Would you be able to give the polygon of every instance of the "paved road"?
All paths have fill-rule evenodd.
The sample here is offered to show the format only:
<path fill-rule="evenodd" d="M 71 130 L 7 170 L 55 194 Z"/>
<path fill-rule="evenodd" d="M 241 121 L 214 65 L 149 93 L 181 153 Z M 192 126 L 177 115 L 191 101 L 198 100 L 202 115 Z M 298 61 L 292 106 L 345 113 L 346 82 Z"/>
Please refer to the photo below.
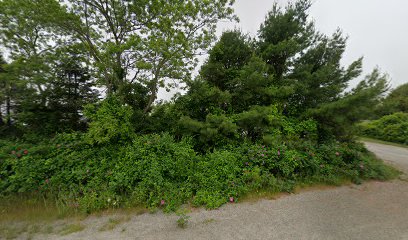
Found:
<path fill-rule="evenodd" d="M 316 239 L 329 240 L 333 239 L 346 240 L 381 240 L 408 239 L 408 182 L 399 180 L 388 182 L 371 182 L 356 186 L 346 186 L 321 190 L 308 191 L 283 197 L 276 200 L 262 200 L 255 203 L 228 204 L 218 210 L 210 211 L 199 211 L 191 213 L 190 225 L 185 229 L 181 229 L 176 226 L 177 215 L 147 214 L 134 217 L 128 222 L 109 232 L 101 232 L 96 229 L 109 218 L 91 218 L 84 221 L 88 227 L 83 231 L 66 236 L 38 236 L 38 239 L 54 239 L 58 237 L 64 239 L 198 239 L 281 239 L 303 239 L 307 240 Z M 408 150 L 400 148 L 371 143 L 367 143 L 368 148 L 382 158 L 394 164 L 408 173 Z"/>
<path fill-rule="evenodd" d="M 408 175 L 408 148 L 404 148 L 387 145 L 376 143 L 369 142 L 365 142 L 366 147 L 380 158 L 402 170 L 405 174 L 406 175 Z"/>

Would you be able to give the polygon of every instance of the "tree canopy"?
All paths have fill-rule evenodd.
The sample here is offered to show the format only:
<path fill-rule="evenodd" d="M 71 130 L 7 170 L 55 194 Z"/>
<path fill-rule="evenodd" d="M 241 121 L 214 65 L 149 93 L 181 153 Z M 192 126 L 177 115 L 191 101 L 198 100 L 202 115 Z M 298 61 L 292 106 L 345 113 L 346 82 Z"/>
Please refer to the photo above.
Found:
<path fill-rule="evenodd" d="M 390 114 L 397 112 L 403 112 L 408 113 L 408 83 L 401 85 L 391 91 L 378 107 L 376 114 L 382 116 Z"/>
<path fill-rule="evenodd" d="M 2 86 L 1 97 L 3 108 L 1 125 L 14 125 L 24 132 L 42 132 L 46 134 L 74 130 L 85 130 L 86 122 L 83 113 L 84 106 L 90 103 L 99 106 L 99 98 L 113 98 L 132 109 L 133 132 L 142 133 L 168 131 L 179 137 L 191 136 L 201 139 L 199 143 L 211 148 L 223 141 L 235 141 L 241 138 L 262 141 L 294 137 L 292 133 L 296 132 L 297 137 L 313 136 L 321 141 L 329 139 L 348 139 L 352 137 L 350 126 L 370 113 L 370 106 L 377 105 L 387 88 L 387 78 L 376 70 L 352 90 L 347 91 L 350 82 L 360 76 L 362 69 L 362 59 L 358 59 L 348 66 L 342 66 L 340 62 L 345 50 L 347 38 L 337 29 L 330 37 L 318 31 L 308 15 L 311 1 L 301 0 L 290 3 L 284 8 L 275 3 L 262 24 L 256 37 L 251 37 L 236 30 L 224 32 L 214 45 L 216 23 L 222 19 L 234 19 L 230 0 L 216 1 L 130 1 L 116 0 L 108 1 L 2 0 L 0 4 L 0 24 L 1 44 L 8 54 L 8 62 L 3 63 L 1 78 Z M 159 89 L 169 89 L 182 83 L 186 83 L 188 92 L 183 95 L 176 95 L 173 102 L 155 105 Z M 196 78 L 192 79 L 192 72 L 197 63 L 196 55 L 208 50 L 209 55 Z M 289 130 L 288 125 L 303 126 L 302 130 Z M 104 91 L 101 95 L 96 89 Z"/>
<path fill-rule="evenodd" d="M 97 0 L 93 1 L 19 0 L 5 0 L 0 2 L 0 26 L 1 46 L 10 53 L 9 74 L 6 79 L 25 94 L 31 92 L 32 102 L 37 102 L 42 109 L 49 108 L 49 92 L 55 92 L 54 88 L 63 89 L 54 85 L 57 79 L 63 81 L 60 68 L 76 66 L 76 74 L 85 74 L 81 81 L 87 80 L 94 87 L 104 88 L 108 95 L 117 94 L 124 103 L 130 104 L 135 111 L 150 112 L 160 88 L 171 88 L 190 78 L 191 73 L 197 62 L 195 56 L 206 49 L 214 38 L 216 23 L 221 19 L 234 19 L 231 6 L 234 0 L 210 1 L 131 1 L 117 0 L 107 1 Z M 18 110 L 13 110 L 7 116 L 18 119 Z M 16 98 L 11 101 L 16 107 L 24 105 Z M 72 81 L 79 80 L 66 72 L 65 77 Z M 83 89 L 74 94 L 88 94 Z M 39 116 L 32 111 L 30 118 Z M 81 96 L 84 100 L 96 99 Z M 70 63 L 64 63 L 67 59 Z"/>
<path fill-rule="evenodd" d="M 336 139 L 349 139 L 353 136 L 350 126 L 354 123 L 369 116 L 373 105 L 377 105 L 387 88 L 387 77 L 376 69 L 351 91 L 346 91 L 351 81 L 359 77 L 362 71 L 362 59 L 358 59 L 345 68 L 340 63 L 346 44 L 346 39 L 339 29 L 329 37 L 317 31 L 307 12 L 311 5 L 309 1 L 298 1 L 282 8 L 275 4 L 267 16 L 258 33 L 257 40 L 252 40 L 238 30 L 225 32 L 209 52 L 209 57 L 202 67 L 199 78 L 189 86 L 189 92 L 174 102 L 184 107 L 184 113 L 189 118 L 182 118 L 180 123 L 193 127 L 209 129 L 205 124 L 201 126 L 197 123 L 192 124 L 192 119 L 202 122 L 208 122 L 211 115 L 224 116 L 236 125 L 228 130 L 237 132 L 241 137 L 248 136 L 254 140 L 285 137 L 284 122 L 291 122 L 296 125 L 306 121 L 313 120 L 317 122 L 318 136 L 319 140 Z M 195 135 L 203 131 L 195 129 L 191 133 Z M 213 131 L 223 134 L 226 130 L 218 129 Z M 225 121 L 219 121 L 220 126 L 227 126 Z M 302 134 L 308 135 L 306 128 Z M 208 137 L 209 141 L 213 136 Z"/>

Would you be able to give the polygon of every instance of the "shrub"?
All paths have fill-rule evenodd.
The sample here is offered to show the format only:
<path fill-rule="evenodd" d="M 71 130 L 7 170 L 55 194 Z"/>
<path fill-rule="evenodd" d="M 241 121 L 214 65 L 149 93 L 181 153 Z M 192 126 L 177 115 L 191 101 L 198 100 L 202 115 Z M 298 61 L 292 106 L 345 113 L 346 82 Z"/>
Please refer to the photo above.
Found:
<path fill-rule="evenodd" d="M 122 103 L 118 97 L 114 96 L 110 96 L 101 102 L 100 106 L 90 105 L 86 105 L 84 112 L 86 117 L 90 120 L 88 132 L 86 133 L 85 138 L 91 144 L 98 143 L 96 144 L 114 143 L 131 139 L 134 133 L 134 129 L 131 121 L 133 115 L 133 111 L 131 107 Z"/>
<path fill-rule="evenodd" d="M 192 196 L 190 182 L 196 155 L 187 139 L 177 142 L 168 134 L 162 135 L 148 135 L 136 137 L 130 142 L 124 145 L 119 144 L 113 145 L 92 146 L 81 138 L 70 144 L 59 143 L 51 148 L 50 153 L 40 155 L 34 150 L 30 149 L 32 155 L 17 157 L 10 146 L 4 147 L 2 153 L 5 159 L 1 161 L 1 179 L 0 190 L 3 194 L 21 192 L 29 192 L 38 191 L 52 193 L 63 193 L 72 197 L 74 202 L 79 201 L 82 210 L 88 212 L 109 207 L 108 199 L 116 199 L 119 206 L 121 200 L 117 197 L 134 195 L 142 203 L 149 207 L 159 207 L 161 199 L 165 201 L 164 207 L 169 210 L 179 206 Z M 36 149 L 42 149 L 46 145 L 42 145 Z M 58 140 L 63 143 L 63 136 Z"/>
<path fill-rule="evenodd" d="M 387 115 L 377 120 L 372 121 L 368 122 L 364 122 L 359 124 L 359 129 L 362 135 L 382 140 L 387 141 L 405 144 L 408 144 L 408 113 L 403 113 L 395 113 L 391 115 Z"/>
<path fill-rule="evenodd" d="M 55 139 L 35 145 L 0 141 L 0 191 L 3 196 L 18 194 L 38 195 L 54 199 L 61 205 L 88 213 L 108 208 L 116 208 L 124 206 L 142 205 L 151 209 L 161 208 L 166 211 L 174 211 L 181 205 L 190 202 L 196 206 L 204 206 L 211 209 L 231 201 L 236 202 L 248 192 L 267 189 L 273 192 L 285 191 L 290 192 L 300 183 L 325 183 L 338 184 L 345 178 L 359 183 L 364 179 L 389 179 L 397 174 L 393 170 L 371 156 L 361 144 L 332 142 L 324 144 L 303 140 L 280 142 L 269 144 L 244 143 L 227 145 L 213 151 L 200 154 L 193 150 L 192 140 L 187 138 L 176 141 L 170 134 L 134 136 L 131 141 L 106 144 L 90 144 L 83 134 L 58 135 Z"/>
<path fill-rule="evenodd" d="M 243 168 L 243 159 L 246 156 L 241 156 L 238 152 L 234 152 L 226 150 L 221 151 L 216 151 L 203 156 L 201 160 L 198 163 L 194 176 L 197 190 L 196 195 L 193 201 L 194 205 L 204 205 L 208 208 L 216 208 L 227 202 L 230 197 L 236 197 L 245 192 L 245 187 L 242 180 Z"/>

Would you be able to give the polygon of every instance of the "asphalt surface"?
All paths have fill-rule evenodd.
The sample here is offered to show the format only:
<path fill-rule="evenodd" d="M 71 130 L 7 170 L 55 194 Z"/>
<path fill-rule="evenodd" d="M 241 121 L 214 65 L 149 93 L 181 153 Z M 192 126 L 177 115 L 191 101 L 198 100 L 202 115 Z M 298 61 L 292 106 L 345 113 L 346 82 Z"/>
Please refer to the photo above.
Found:
<path fill-rule="evenodd" d="M 365 142 L 367 149 L 374 153 L 381 159 L 390 164 L 403 171 L 405 175 L 408 175 L 408 148 L 404 148 L 376 143 L 369 142 Z"/>
<path fill-rule="evenodd" d="M 64 236 L 55 235 L 41 236 L 36 236 L 35 239 L 172 239 L 192 239 L 196 240 L 205 239 L 211 240 L 220 239 L 286 239 L 307 240 L 316 239 L 329 240 L 333 239 L 346 240 L 380 240 L 408 239 L 408 182 L 403 180 L 395 180 L 388 182 L 368 182 L 361 185 L 354 185 L 318 190 L 307 191 L 282 197 L 276 200 L 262 200 L 252 203 L 228 204 L 217 210 L 210 211 L 200 210 L 190 213 L 189 225 L 184 230 L 176 226 L 177 216 L 158 213 L 135 216 L 110 231 L 99 231 L 100 226 L 107 222 L 111 216 L 87 218 L 83 223 L 87 226 L 83 231 Z M 367 147 L 379 157 L 408 173 L 408 149 L 401 148 L 373 143 L 367 143 Z"/>

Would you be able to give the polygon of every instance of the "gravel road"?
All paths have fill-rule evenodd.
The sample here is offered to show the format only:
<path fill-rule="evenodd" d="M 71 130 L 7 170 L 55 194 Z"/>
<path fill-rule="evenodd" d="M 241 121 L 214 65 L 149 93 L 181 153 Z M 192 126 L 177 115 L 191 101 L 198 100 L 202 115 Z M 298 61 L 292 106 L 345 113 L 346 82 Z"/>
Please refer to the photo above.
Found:
<path fill-rule="evenodd" d="M 64 236 L 56 235 L 38 235 L 34 239 L 175 239 L 192 239 L 196 240 L 205 239 L 297 239 L 321 239 L 325 240 L 336 239 L 383 240 L 408 239 L 408 182 L 403 180 L 396 180 L 388 182 L 370 182 L 359 185 L 354 185 L 318 190 L 307 191 L 282 197 L 276 200 L 262 200 L 252 203 L 228 204 L 217 210 L 210 211 L 198 210 L 189 214 L 191 216 L 188 227 L 184 229 L 177 227 L 177 216 L 159 213 L 134 216 L 128 221 L 119 225 L 111 231 L 98 231 L 100 227 L 113 216 L 91 217 L 81 222 L 87 227 L 83 231 Z M 401 148 L 373 143 L 366 143 L 369 149 L 383 159 L 408 173 L 408 149 Z"/>

